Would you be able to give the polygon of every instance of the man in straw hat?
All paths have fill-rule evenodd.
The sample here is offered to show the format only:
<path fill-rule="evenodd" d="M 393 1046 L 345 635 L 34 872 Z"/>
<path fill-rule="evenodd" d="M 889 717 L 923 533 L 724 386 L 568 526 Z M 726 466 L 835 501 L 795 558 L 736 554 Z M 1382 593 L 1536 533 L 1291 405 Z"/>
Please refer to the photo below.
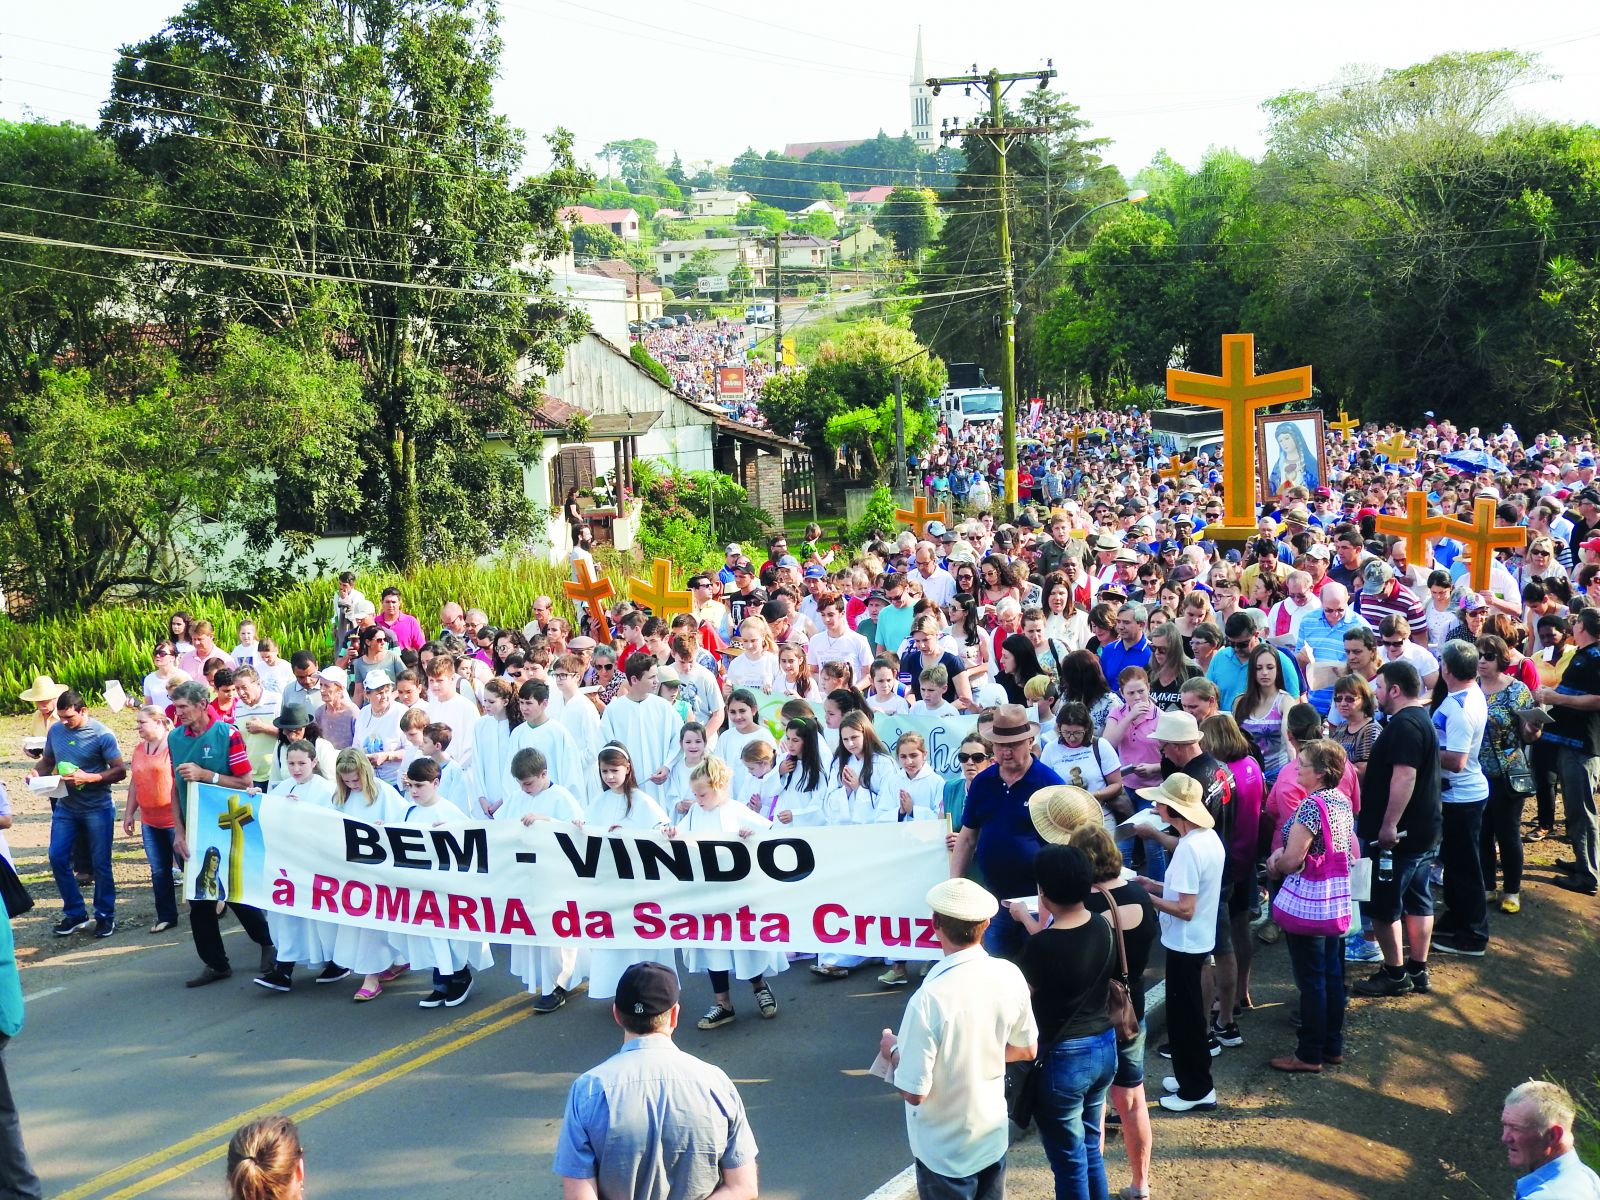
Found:
<path fill-rule="evenodd" d="M 1157 816 L 1175 831 L 1176 837 L 1163 882 L 1137 877 L 1160 916 L 1161 940 L 1165 949 L 1167 1022 L 1175 1076 L 1164 1079 L 1161 1107 L 1176 1112 L 1215 1110 L 1217 1101 L 1211 1073 L 1211 1055 L 1201 969 L 1214 946 L 1226 854 L 1199 782 L 1185 773 L 1174 773 L 1158 787 L 1138 790 L 1141 796 L 1153 802 Z"/>
<path fill-rule="evenodd" d="M 953 878 L 935 885 L 926 895 L 944 958 L 933 967 L 907 1005 L 899 1039 L 887 1028 L 881 1033 L 880 1052 L 894 1067 L 893 1082 L 905 1100 L 908 1137 L 915 1161 L 918 1195 L 924 1200 L 1002 1200 L 1005 1194 L 1005 1159 L 1008 1142 L 1008 1117 L 1004 1089 L 1005 1063 L 1031 1060 L 1037 1052 L 1037 1033 L 1028 986 L 1016 965 L 988 955 L 983 944 L 985 930 L 1000 909 L 995 896 L 969 879 Z"/>
<path fill-rule="evenodd" d="M 1039 729 L 1022 706 L 1009 704 L 996 707 L 990 740 L 996 762 L 973 779 L 951 852 L 951 876 L 961 877 L 975 857 L 988 885 L 1004 897 L 1029 896 L 1037 890 L 1032 860 L 1043 843 L 1029 816 L 1028 802 L 1042 788 L 1065 783 L 1057 773 L 1037 760 L 1034 751 Z M 1001 912 L 988 926 L 984 946 L 989 953 L 1012 958 L 1020 952 L 1026 933 L 1007 912 Z"/>

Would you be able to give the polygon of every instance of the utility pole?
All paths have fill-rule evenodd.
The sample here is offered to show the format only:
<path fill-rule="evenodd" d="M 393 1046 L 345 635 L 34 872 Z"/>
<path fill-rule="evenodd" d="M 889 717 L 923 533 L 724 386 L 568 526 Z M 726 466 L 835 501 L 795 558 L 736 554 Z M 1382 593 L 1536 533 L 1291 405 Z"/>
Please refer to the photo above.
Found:
<path fill-rule="evenodd" d="M 782 300 L 781 281 L 781 232 L 775 230 L 773 234 L 774 250 L 774 301 L 773 310 L 774 332 L 774 369 L 775 373 L 782 369 L 782 323 L 781 304 Z"/>
<path fill-rule="evenodd" d="M 895 461 L 893 481 L 897 498 L 905 492 L 908 486 L 903 393 L 903 376 L 897 369 L 894 375 L 895 399 Z"/>
<path fill-rule="evenodd" d="M 1008 211 L 1007 153 L 1010 142 L 1018 137 L 1052 132 L 1049 126 L 1003 126 L 1002 100 L 1013 82 L 1035 80 L 1042 89 L 1057 73 L 1050 64 L 1043 70 L 1005 74 L 995 69 L 980 75 L 974 65 L 970 75 L 928 78 L 925 82 L 937 96 L 943 86 L 977 87 L 989 98 L 989 118 L 972 127 L 941 130 L 944 139 L 971 134 L 991 142 L 996 154 L 995 174 L 998 246 L 1002 272 L 1002 427 L 1004 471 L 1003 510 L 1008 519 L 1015 519 L 1018 497 L 1018 470 L 1016 433 L 1015 326 L 1016 306 Z"/>

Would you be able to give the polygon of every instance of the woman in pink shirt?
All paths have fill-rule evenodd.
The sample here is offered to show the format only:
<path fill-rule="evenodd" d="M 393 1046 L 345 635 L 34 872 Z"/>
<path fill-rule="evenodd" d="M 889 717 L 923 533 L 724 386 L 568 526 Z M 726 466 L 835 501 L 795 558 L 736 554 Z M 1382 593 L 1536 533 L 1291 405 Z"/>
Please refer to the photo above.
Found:
<path fill-rule="evenodd" d="M 1250 896 L 1251 904 L 1237 901 L 1229 906 L 1232 936 L 1236 959 L 1238 1003 L 1245 1008 L 1253 1007 L 1250 997 L 1249 980 L 1253 954 L 1249 934 L 1256 884 L 1256 863 L 1262 856 L 1260 826 L 1266 787 L 1258 751 L 1231 714 L 1219 713 L 1200 723 L 1202 749 L 1228 768 L 1234 779 L 1233 802 L 1235 811 L 1232 837 L 1225 846 L 1234 886 Z M 1218 1016 L 1217 1023 L 1225 1026 L 1235 1019 L 1231 1016 Z"/>

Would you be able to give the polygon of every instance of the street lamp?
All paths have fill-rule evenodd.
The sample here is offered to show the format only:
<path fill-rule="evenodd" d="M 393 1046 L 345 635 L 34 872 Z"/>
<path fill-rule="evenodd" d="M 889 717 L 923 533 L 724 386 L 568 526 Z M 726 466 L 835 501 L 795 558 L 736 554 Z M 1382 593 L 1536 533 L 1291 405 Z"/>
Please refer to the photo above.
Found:
<path fill-rule="evenodd" d="M 1148 192 L 1143 189 L 1134 189 L 1124 195 L 1099 204 L 1084 212 L 1070 225 L 1065 233 L 1050 250 L 1041 263 L 1041 269 L 1065 243 L 1069 240 L 1071 235 L 1087 218 L 1100 211 L 1121 204 L 1139 204 L 1148 198 Z"/>

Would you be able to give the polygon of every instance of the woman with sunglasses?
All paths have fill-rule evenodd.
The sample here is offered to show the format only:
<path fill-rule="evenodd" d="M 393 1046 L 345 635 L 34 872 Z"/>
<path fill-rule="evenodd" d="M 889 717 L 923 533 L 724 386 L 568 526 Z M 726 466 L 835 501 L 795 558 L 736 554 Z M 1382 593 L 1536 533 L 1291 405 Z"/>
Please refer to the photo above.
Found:
<path fill-rule="evenodd" d="M 944 811 L 950 818 L 950 828 L 955 829 L 960 827 L 967 795 L 972 782 L 978 774 L 993 763 L 992 748 L 987 740 L 977 733 L 968 733 L 959 745 L 957 756 L 960 774 L 946 782 L 943 801 Z"/>
<path fill-rule="evenodd" d="M 1480 855 L 1486 892 L 1499 899 L 1501 911 L 1510 914 L 1520 913 L 1520 887 L 1525 862 L 1521 833 L 1522 811 L 1534 781 L 1523 746 L 1520 714 L 1533 708 L 1533 695 L 1526 685 L 1506 670 L 1512 652 L 1505 639 L 1495 634 L 1486 634 L 1475 643 L 1479 652 L 1478 681 L 1487 701 L 1488 718 L 1479 757 L 1490 788 L 1480 833 Z M 1497 866 L 1503 876 L 1504 890 L 1496 889 Z"/>
<path fill-rule="evenodd" d="M 177 668 L 178 650 L 171 640 L 162 640 L 155 645 L 152 657 L 154 669 L 144 677 L 142 687 L 145 706 L 152 707 L 164 712 L 171 704 L 169 693 L 170 689 L 180 683 L 188 681 L 189 676 Z"/>
<path fill-rule="evenodd" d="M 1530 540 L 1526 554 L 1512 572 L 1519 589 L 1530 582 L 1547 580 L 1553 578 L 1567 579 L 1567 571 L 1557 559 L 1553 540 L 1542 537 L 1535 537 Z"/>

